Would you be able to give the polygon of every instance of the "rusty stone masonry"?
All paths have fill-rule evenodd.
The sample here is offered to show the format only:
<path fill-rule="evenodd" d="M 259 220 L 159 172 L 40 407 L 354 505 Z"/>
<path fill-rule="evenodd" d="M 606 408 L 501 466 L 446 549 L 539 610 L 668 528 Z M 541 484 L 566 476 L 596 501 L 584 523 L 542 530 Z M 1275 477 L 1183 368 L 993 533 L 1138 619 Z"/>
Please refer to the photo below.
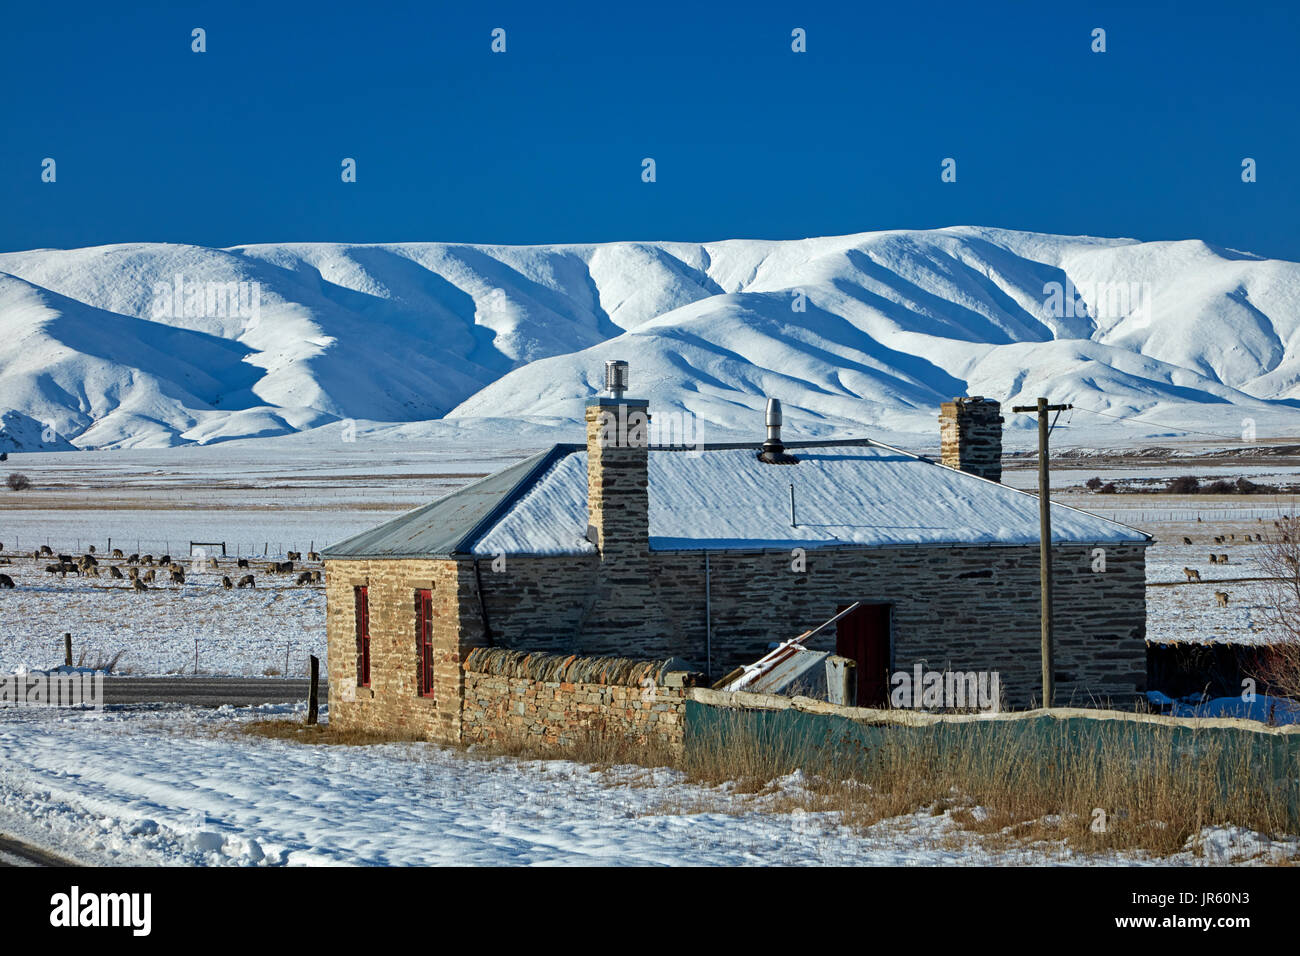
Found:
<path fill-rule="evenodd" d="M 544 749 L 561 749 L 574 746 L 587 734 L 620 738 L 638 746 L 655 745 L 680 753 L 684 744 L 684 713 L 687 690 L 693 683 L 692 674 L 665 671 L 664 663 L 601 658 L 593 659 L 481 649 L 470 652 L 465 662 L 461 738 L 465 743 L 524 744 Z"/>

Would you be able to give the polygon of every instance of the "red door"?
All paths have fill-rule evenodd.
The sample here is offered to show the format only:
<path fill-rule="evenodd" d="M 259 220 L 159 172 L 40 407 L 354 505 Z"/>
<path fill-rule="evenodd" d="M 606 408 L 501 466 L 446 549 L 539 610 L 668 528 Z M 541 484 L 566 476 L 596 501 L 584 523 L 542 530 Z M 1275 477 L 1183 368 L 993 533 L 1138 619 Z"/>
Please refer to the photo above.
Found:
<path fill-rule="evenodd" d="M 863 605 L 837 622 L 836 654 L 856 661 L 857 706 L 866 707 L 884 707 L 888 698 L 888 670 L 890 666 L 890 606 L 886 604 Z M 842 611 L 849 605 L 841 605 L 838 610 Z"/>

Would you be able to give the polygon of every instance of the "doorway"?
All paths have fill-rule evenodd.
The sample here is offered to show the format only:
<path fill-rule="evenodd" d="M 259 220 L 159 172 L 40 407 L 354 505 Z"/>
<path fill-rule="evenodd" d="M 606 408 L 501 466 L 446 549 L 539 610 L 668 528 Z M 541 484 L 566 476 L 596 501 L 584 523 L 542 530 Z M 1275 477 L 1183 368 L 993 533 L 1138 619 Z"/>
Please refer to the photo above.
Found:
<path fill-rule="evenodd" d="M 888 699 L 888 674 L 891 663 L 891 604 L 864 604 L 837 622 L 836 654 L 856 661 L 856 705 L 862 707 L 885 707 Z M 842 611 L 850 605 L 839 605 L 838 611 Z"/>

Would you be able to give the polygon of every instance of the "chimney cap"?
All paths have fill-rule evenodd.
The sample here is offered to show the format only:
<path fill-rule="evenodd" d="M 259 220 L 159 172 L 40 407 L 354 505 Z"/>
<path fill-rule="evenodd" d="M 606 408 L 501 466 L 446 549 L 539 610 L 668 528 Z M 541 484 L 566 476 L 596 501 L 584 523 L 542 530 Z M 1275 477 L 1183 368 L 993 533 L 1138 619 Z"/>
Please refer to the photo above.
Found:
<path fill-rule="evenodd" d="M 795 464 L 799 460 L 794 456 L 786 453 L 781 437 L 781 429 L 783 418 L 781 402 L 776 398 L 769 398 L 766 405 L 765 420 L 767 436 L 757 457 L 764 463 L 775 464 Z"/>
<path fill-rule="evenodd" d="M 616 398 L 621 398 L 624 392 L 629 388 L 628 362 L 621 360 L 610 360 L 605 362 L 605 389 Z"/>

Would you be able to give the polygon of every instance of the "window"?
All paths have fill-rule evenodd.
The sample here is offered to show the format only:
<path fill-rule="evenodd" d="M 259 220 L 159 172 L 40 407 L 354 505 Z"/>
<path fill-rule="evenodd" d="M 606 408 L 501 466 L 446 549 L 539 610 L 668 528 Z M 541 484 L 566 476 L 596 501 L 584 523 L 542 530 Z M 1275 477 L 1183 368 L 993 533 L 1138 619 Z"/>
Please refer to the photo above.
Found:
<path fill-rule="evenodd" d="M 432 592 L 429 588 L 415 591 L 417 661 L 418 671 L 418 693 L 423 697 L 434 697 L 433 613 L 432 602 Z"/>
<path fill-rule="evenodd" d="M 368 588 L 364 586 L 355 586 L 354 591 L 356 622 L 357 669 L 357 686 L 370 687 L 370 645 L 368 599 Z"/>

